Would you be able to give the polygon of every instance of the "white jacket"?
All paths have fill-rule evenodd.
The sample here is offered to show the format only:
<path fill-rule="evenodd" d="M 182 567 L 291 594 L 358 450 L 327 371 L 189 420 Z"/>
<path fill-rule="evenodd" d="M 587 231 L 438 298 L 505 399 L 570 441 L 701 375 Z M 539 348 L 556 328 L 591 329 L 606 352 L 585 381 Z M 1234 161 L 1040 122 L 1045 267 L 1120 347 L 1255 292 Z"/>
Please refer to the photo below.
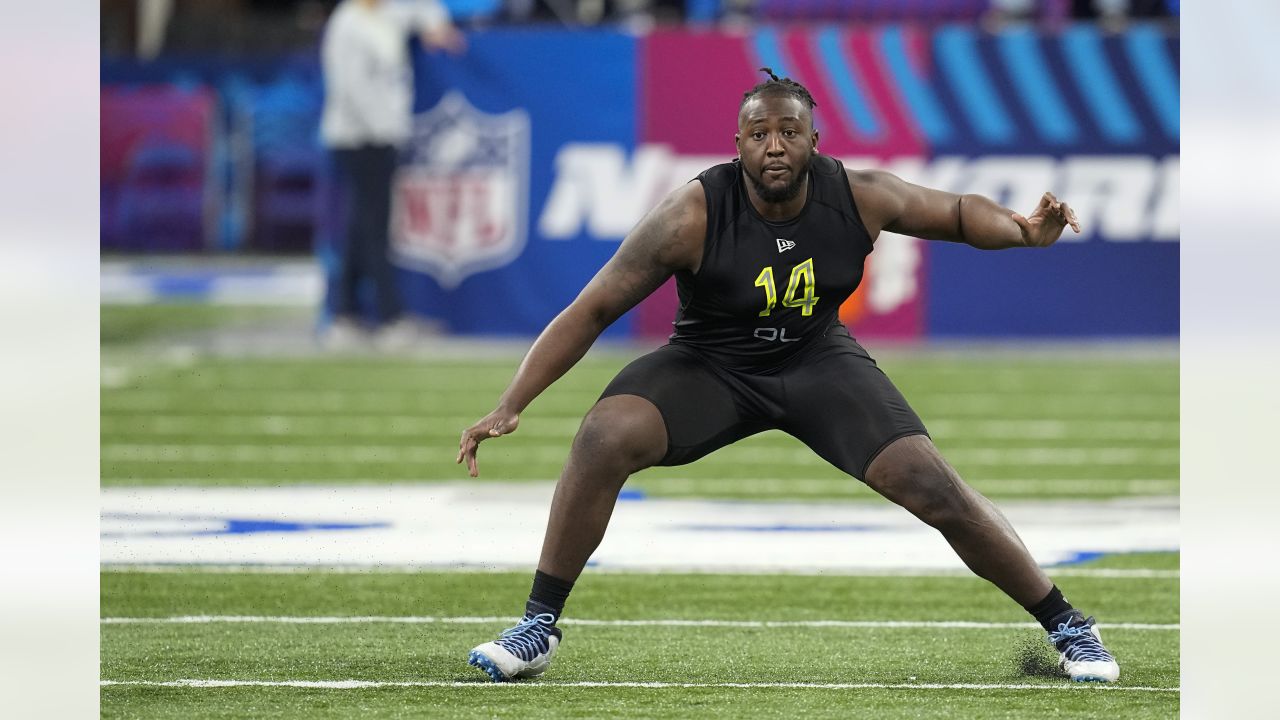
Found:
<path fill-rule="evenodd" d="M 321 138 L 325 145 L 334 148 L 350 148 L 365 144 L 401 144 L 410 136 L 413 95 L 413 72 L 407 44 L 412 33 L 438 28 L 450 22 L 448 12 L 437 0 L 415 0 L 411 2 L 383 0 L 370 7 L 355 0 L 342 0 L 327 21 L 321 44 L 321 57 L 325 83 L 325 101 L 321 124 Z"/>

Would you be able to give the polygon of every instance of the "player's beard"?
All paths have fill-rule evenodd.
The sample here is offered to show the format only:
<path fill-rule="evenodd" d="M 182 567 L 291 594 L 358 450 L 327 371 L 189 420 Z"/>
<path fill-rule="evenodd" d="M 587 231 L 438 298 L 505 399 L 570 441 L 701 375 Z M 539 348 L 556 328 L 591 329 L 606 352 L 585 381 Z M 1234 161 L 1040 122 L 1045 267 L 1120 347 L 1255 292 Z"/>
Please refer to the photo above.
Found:
<path fill-rule="evenodd" d="M 744 172 L 751 182 L 758 196 L 767 203 L 782 203 L 790 201 L 797 197 L 808 176 L 813 156 L 809 157 L 793 175 L 792 181 L 781 187 L 769 186 L 764 183 L 763 178 L 748 171 Z"/>

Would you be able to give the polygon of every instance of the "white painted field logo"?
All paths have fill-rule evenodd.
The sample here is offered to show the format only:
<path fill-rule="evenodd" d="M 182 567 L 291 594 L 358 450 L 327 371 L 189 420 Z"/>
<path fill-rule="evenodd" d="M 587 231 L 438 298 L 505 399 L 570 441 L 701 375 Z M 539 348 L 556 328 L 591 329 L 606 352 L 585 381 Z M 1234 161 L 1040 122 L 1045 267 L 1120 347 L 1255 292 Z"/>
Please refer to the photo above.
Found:
<path fill-rule="evenodd" d="M 469 275 L 507 265 L 519 255 L 526 243 L 530 134 L 528 113 L 519 109 L 498 115 L 484 113 L 471 106 L 462 94 L 452 90 L 432 109 L 415 117 L 413 137 L 395 179 L 391 219 L 392 256 L 396 263 L 432 275 L 445 290 L 455 288 Z"/>

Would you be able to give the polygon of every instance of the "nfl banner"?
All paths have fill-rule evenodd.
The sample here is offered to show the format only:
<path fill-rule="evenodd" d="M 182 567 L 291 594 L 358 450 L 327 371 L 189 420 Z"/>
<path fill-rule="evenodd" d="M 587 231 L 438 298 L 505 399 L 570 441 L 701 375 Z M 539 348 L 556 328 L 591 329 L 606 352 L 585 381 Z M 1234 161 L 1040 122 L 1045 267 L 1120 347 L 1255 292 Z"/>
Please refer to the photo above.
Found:
<path fill-rule="evenodd" d="M 524 251 L 528 221 L 530 126 L 528 114 L 519 108 L 500 114 L 487 114 L 473 107 L 460 92 L 451 91 L 432 109 L 415 117 L 414 134 L 394 180 L 391 220 L 392 259 L 401 266 L 429 274 L 446 290 L 454 289 L 469 275 L 507 265 Z"/>
<path fill-rule="evenodd" d="M 415 130 L 404 150 L 395 182 L 391 226 L 391 249 L 406 310 L 442 323 L 450 333 L 527 336 L 544 328 L 574 297 L 616 250 L 618 238 L 599 239 L 583 232 L 549 237 L 538 224 L 560 172 L 557 158 L 566 145 L 607 143 L 629 153 L 636 139 L 635 83 L 637 38 L 618 32 L 499 29 L 468 34 L 468 51 L 460 56 L 415 52 Z M 629 338 L 633 324 L 628 313 L 605 332 L 608 337 Z"/>

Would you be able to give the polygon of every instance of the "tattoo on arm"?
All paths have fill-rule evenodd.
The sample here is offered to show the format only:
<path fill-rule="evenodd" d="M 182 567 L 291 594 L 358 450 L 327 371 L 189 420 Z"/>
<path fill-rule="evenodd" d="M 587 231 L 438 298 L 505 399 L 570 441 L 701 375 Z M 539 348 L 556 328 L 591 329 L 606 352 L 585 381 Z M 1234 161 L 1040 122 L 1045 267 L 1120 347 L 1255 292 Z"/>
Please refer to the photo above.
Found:
<path fill-rule="evenodd" d="M 621 248 L 607 280 L 613 285 L 616 292 L 618 304 L 626 308 L 632 308 L 650 294 L 670 274 L 669 270 L 660 264 L 649 249 L 635 245 L 629 247 Z"/>
<path fill-rule="evenodd" d="M 688 219 L 676 209 L 660 208 L 652 216 L 643 220 L 622 244 L 599 278 L 609 296 L 607 323 L 611 322 L 646 298 L 676 271 L 684 266 L 684 234 Z"/>

